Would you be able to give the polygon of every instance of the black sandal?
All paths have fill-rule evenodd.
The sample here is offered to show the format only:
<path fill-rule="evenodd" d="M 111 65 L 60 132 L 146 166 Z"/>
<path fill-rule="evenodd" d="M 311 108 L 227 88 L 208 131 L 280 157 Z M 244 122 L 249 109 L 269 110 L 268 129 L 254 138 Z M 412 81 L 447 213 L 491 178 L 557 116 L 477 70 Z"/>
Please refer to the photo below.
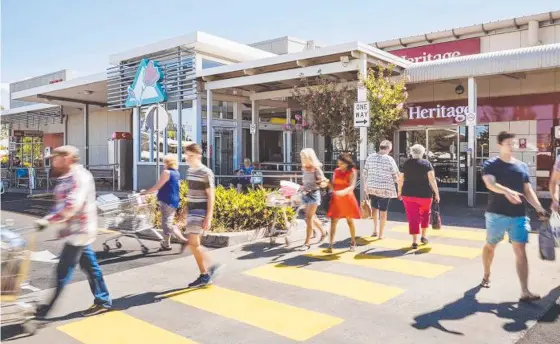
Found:
<path fill-rule="evenodd" d="M 520 298 L 519 301 L 520 302 L 525 303 L 529 303 L 540 300 L 541 298 L 541 296 L 537 295 L 532 295 L 530 296 L 525 296 Z"/>
<path fill-rule="evenodd" d="M 490 280 L 488 280 L 484 278 L 483 278 L 480 284 L 481 287 L 484 288 L 490 288 Z"/>
<path fill-rule="evenodd" d="M 417 243 L 413 243 L 411 246 L 412 249 L 417 249 L 418 248 L 418 244 Z"/>

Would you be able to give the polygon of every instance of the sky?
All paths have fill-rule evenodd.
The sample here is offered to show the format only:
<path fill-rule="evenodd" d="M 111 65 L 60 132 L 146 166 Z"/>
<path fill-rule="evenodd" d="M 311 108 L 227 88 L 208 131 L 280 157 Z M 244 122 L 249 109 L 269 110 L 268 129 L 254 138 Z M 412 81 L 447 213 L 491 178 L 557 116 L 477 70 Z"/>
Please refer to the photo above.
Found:
<path fill-rule="evenodd" d="M 0 79 L 2 105 L 8 108 L 8 83 L 63 69 L 71 69 L 76 77 L 104 71 L 107 67 L 109 55 L 165 39 L 190 33 L 197 30 L 243 43 L 250 43 L 283 36 L 291 36 L 306 40 L 314 40 L 319 45 L 328 45 L 358 40 L 367 43 L 443 30 L 560 9 L 559 0 L 474 0 L 460 1 L 438 0 L 408 0 L 392 1 L 370 0 L 284 0 L 280 1 L 252 0 L 223 1 L 218 0 L 0 0 L 0 24 L 1 34 Z"/>

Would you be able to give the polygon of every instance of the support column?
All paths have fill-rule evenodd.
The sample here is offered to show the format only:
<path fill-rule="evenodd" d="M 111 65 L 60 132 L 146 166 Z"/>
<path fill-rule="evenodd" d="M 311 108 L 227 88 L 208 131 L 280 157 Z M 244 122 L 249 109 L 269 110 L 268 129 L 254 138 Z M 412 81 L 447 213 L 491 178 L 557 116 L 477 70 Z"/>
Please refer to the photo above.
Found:
<path fill-rule="evenodd" d="M 365 166 L 365 161 L 367 157 L 367 132 L 368 128 L 364 127 L 360 127 L 360 136 L 359 155 L 360 165 L 359 176 L 358 180 L 360 181 L 360 200 L 365 200 L 365 189 L 364 182 L 362 177 Z M 361 53 L 360 57 L 359 66 L 359 76 L 367 76 L 367 57 L 365 53 Z M 367 101 L 367 91 L 363 84 L 360 83 L 357 90 L 357 102 Z"/>
<path fill-rule="evenodd" d="M 84 104 L 83 117 L 84 115 L 84 157 L 84 165 L 88 166 L 89 164 L 89 106 L 88 104 Z"/>
<path fill-rule="evenodd" d="M 140 152 L 141 138 L 139 118 L 139 108 L 135 107 L 132 111 L 132 127 L 133 149 L 133 164 L 132 185 L 133 191 L 139 191 L 138 186 L 138 163 L 140 159 Z"/>
<path fill-rule="evenodd" d="M 252 162 L 260 162 L 259 155 L 259 118 L 259 106 L 258 101 L 252 100 L 252 125 L 255 131 L 252 135 Z"/>
<path fill-rule="evenodd" d="M 236 135 L 234 141 L 234 149 L 235 153 L 234 158 L 234 170 L 238 169 L 242 163 L 244 158 L 243 153 L 243 131 L 242 108 L 242 103 L 233 103 L 234 117 L 236 121 Z"/>
<path fill-rule="evenodd" d="M 468 176 L 468 207 L 476 207 L 476 172 L 477 168 L 476 155 L 476 135 L 477 113 L 477 85 L 474 77 L 470 77 L 468 80 L 468 105 L 469 111 L 468 116 L 474 114 L 474 121 L 467 120 L 468 126 L 468 152 L 467 156 Z"/>
<path fill-rule="evenodd" d="M 207 110 L 206 112 L 207 116 L 207 150 L 206 154 L 208 167 L 214 170 L 215 166 L 214 167 L 214 163 L 213 144 L 214 146 L 213 137 L 213 109 L 212 90 L 208 89 L 207 92 L 206 102 Z"/>
<path fill-rule="evenodd" d="M 293 131 L 289 130 L 285 132 L 285 157 L 284 161 L 288 164 L 292 164 L 292 132 Z M 286 125 L 288 125 L 290 129 L 291 127 L 292 119 L 291 108 L 287 108 L 286 111 Z M 288 165 L 286 170 L 291 171 L 292 169 L 290 165 Z"/>

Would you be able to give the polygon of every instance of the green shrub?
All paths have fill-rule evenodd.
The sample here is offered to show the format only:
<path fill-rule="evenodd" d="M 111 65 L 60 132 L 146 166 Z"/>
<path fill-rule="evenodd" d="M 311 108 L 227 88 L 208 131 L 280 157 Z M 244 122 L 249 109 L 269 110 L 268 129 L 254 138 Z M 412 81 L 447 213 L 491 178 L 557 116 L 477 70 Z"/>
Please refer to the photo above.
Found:
<path fill-rule="evenodd" d="M 238 193 L 236 189 L 219 186 L 216 189 L 216 196 L 213 221 L 211 231 L 214 232 L 233 232 L 264 228 L 272 226 L 276 215 L 278 227 L 284 229 L 285 225 L 281 209 L 266 206 L 266 195 L 273 191 L 260 188 L 254 189 L 250 189 L 244 193 Z M 180 228 L 184 228 L 186 219 L 186 214 L 188 185 L 186 181 L 182 181 L 180 187 L 180 209 L 177 213 L 175 221 Z M 148 202 L 151 220 L 156 228 L 161 228 L 161 214 L 159 210 L 155 196 L 149 196 Z M 289 208 L 286 210 L 289 222 L 294 218 L 295 214 L 293 209 Z"/>

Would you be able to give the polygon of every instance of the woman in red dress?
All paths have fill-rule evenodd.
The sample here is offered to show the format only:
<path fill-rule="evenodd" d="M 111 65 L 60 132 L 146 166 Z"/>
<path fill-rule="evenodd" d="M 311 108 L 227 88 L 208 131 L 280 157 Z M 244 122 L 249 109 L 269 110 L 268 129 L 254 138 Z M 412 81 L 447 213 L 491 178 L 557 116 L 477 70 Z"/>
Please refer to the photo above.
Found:
<path fill-rule="evenodd" d="M 333 189 L 332 196 L 327 216 L 331 218 L 330 245 L 327 251 L 332 253 L 332 249 L 337 223 L 339 219 L 346 218 L 350 230 L 351 240 L 350 251 L 355 251 L 356 242 L 355 237 L 355 230 L 354 219 L 361 219 L 361 213 L 359 205 L 354 193 L 357 181 L 357 172 L 354 167 L 354 163 L 351 155 L 347 153 L 342 153 L 338 158 L 338 167 L 334 172 L 331 188 Z"/>

